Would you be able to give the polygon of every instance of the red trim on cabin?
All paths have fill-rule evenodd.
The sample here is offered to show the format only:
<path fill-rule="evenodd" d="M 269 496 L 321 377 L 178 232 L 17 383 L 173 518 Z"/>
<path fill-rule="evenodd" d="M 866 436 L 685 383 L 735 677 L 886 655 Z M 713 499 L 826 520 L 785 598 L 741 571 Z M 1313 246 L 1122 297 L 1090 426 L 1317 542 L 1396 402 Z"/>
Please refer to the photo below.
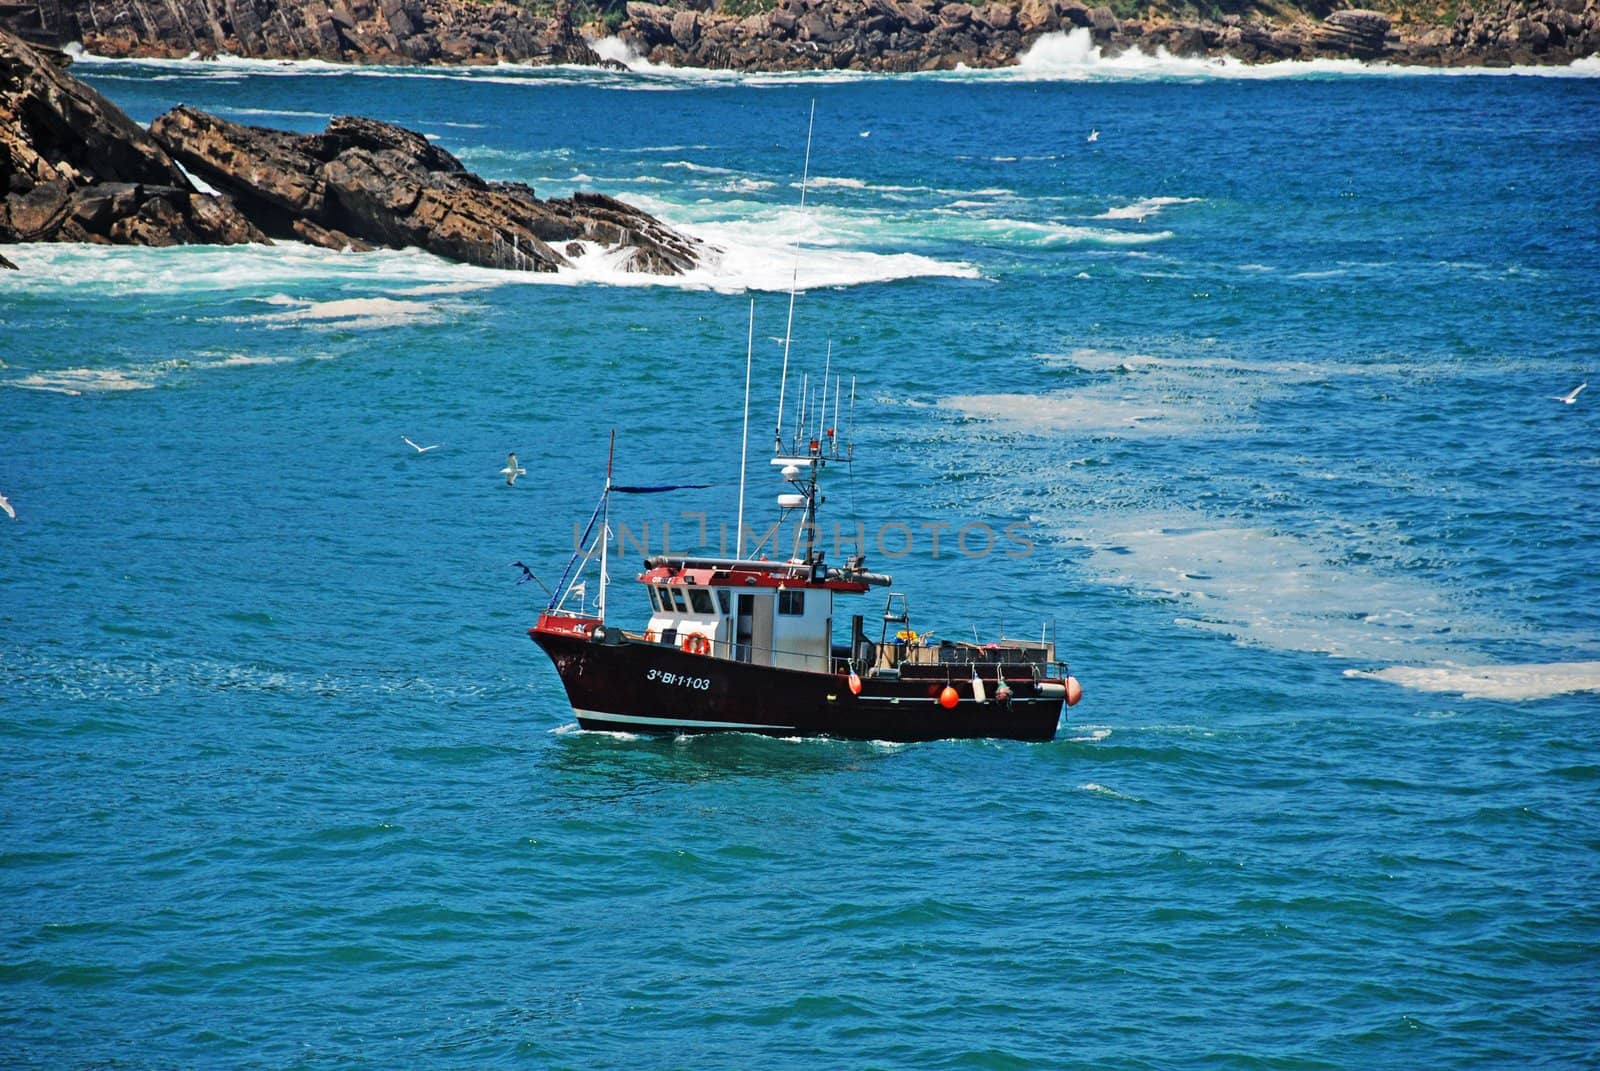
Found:
<path fill-rule="evenodd" d="M 772 570 L 737 569 L 727 570 L 704 568 L 677 569 L 667 566 L 652 568 L 636 577 L 639 582 L 651 585 L 687 585 L 741 589 L 750 588 L 823 589 L 841 593 L 860 594 L 869 591 L 869 585 L 864 582 L 839 579 L 815 580 L 811 578 L 808 567 L 803 564 L 775 563 Z"/>

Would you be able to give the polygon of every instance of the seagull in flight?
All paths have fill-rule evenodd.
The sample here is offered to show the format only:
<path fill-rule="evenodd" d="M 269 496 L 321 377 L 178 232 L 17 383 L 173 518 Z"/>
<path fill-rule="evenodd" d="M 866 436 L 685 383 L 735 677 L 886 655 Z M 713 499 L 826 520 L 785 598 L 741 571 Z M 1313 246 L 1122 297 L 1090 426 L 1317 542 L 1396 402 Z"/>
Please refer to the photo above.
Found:
<path fill-rule="evenodd" d="M 16 518 L 16 513 L 14 508 L 6 497 L 0 493 L 0 509 L 14 521 Z"/>
<path fill-rule="evenodd" d="M 439 444 L 434 444 L 427 446 L 420 446 L 408 437 L 403 435 L 402 439 L 418 453 L 424 453 L 439 448 Z"/>
<path fill-rule="evenodd" d="M 1554 400 L 1558 400 L 1568 405 L 1574 404 L 1578 396 L 1588 385 L 1586 381 L 1563 396 L 1554 396 Z"/>
<path fill-rule="evenodd" d="M 520 466 L 516 454 L 513 452 L 508 454 L 508 465 L 499 472 L 505 475 L 508 486 L 514 485 L 517 477 L 526 473 L 526 469 Z"/>
<path fill-rule="evenodd" d="M 1086 139 L 1087 143 L 1094 143 L 1099 139 L 1100 133 L 1097 128 L 1092 128 Z"/>

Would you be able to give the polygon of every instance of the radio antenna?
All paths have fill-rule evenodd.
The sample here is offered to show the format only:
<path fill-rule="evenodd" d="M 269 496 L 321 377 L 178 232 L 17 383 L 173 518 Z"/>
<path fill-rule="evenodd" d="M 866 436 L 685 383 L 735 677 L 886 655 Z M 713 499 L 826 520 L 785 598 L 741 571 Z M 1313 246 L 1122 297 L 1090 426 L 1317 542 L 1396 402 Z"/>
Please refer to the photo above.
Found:
<path fill-rule="evenodd" d="M 792 336 L 792 329 L 799 263 L 800 236 L 796 234 L 795 253 L 784 342 L 783 364 L 775 439 L 775 451 L 782 453 L 782 426 L 784 399 Z M 803 215 L 809 176 L 809 159 L 811 152 L 815 110 L 815 99 L 811 104 L 800 196 L 800 210 Z"/>

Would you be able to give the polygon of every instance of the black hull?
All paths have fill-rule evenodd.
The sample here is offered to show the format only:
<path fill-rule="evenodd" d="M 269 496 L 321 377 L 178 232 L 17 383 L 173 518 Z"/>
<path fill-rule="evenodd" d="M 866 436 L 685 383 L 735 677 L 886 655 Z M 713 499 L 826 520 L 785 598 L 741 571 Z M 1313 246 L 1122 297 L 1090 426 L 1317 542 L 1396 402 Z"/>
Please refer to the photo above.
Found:
<path fill-rule="evenodd" d="M 1012 681 L 1013 697 L 1004 702 L 994 699 L 995 681 L 989 681 L 987 702 L 975 700 L 970 678 L 929 666 L 927 675 L 897 679 L 864 676 L 861 695 L 851 694 L 846 675 L 773 668 L 691 654 L 673 647 L 618 637 L 614 629 L 608 641 L 531 629 L 530 636 L 549 655 L 565 687 L 580 727 L 591 730 L 673 734 L 737 731 L 780 737 L 823 737 L 894 742 L 915 742 L 948 739 L 1008 739 L 1042 742 L 1054 739 L 1064 703 L 1062 696 L 1041 694 L 1032 680 Z M 955 708 L 943 708 L 938 697 L 948 683 L 960 696 Z"/>

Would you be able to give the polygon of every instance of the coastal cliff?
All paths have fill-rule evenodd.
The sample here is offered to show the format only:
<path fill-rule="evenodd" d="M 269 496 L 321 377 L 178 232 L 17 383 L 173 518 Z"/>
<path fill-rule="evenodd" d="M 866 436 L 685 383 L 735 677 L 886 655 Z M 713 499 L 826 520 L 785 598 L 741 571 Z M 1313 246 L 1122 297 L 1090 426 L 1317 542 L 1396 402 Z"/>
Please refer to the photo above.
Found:
<path fill-rule="evenodd" d="M 161 57 L 229 55 L 388 64 L 517 62 L 603 64 L 589 42 L 615 35 L 651 62 L 695 67 L 758 70 L 842 69 L 900 71 L 1010 65 L 1046 34 L 1082 29 L 1107 56 L 1134 49 L 1185 56 L 1226 55 L 1248 62 L 1335 57 L 1434 65 L 1564 64 L 1600 52 L 1600 0 L 1463 0 L 1431 6 L 1403 0 L 1374 0 L 1371 8 L 1337 9 L 1327 0 L 1205 0 L 1198 2 L 1119 0 L 1101 6 L 1070 0 L 678 0 L 665 4 L 620 0 L 585 5 L 583 23 L 569 1 L 380 0 L 0 0 L 0 23 L 31 40 L 58 45 L 76 41 L 97 55 Z"/>
<path fill-rule="evenodd" d="M 266 240 L 227 198 L 199 193 L 168 154 L 140 127 L 96 91 L 68 75 L 52 58 L 0 31 L 0 242 L 66 241 L 160 246 L 191 243 L 230 244 Z"/>
<path fill-rule="evenodd" d="M 96 91 L 68 75 L 56 58 L 0 30 L 0 243 L 52 241 L 147 245 L 268 243 L 278 237 L 334 248 L 419 247 L 449 259 L 509 270 L 555 271 L 584 256 L 609 255 L 622 270 L 676 275 L 696 267 L 705 247 L 643 212 L 602 194 L 576 193 L 571 198 L 540 200 L 526 184 L 484 181 L 420 134 L 375 119 L 335 117 L 323 133 L 310 135 L 246 126 L 181 105 L 144 130 Z M 214 191 L 198 190 L 185 167 Z"/>
<path fill-rule="evenodd" d="M 772 9 L 743 17 L 630 1 L 621 37 L 652 62 L 748 69 L 845 68 L 898 71 L 1001 66 L 1013 63 L 1045 34 L 1082 30 L 1106 56 L 1132 50 L 1186 56 L 1226 55 L 1247 62 L 1342 58 L 1434 65 L 1564 64 L 1600 51 L 1600 4 L 1595 0 L 1483 0 L 1477 7 L 1467 0 L 1446 16 L 1423 17 L 1414 8 L 1332 10 L 1330 5 L 1299 7 L 1246 3 L 1216 7 L 1211 16 L 1196 18 L 1194 5 L 1177 7 L 1124 0 L 1115 6 L 1094 6 L 1075 0 L 992 0 L 984 5 L 948 0 L 778 0 Z"/>

